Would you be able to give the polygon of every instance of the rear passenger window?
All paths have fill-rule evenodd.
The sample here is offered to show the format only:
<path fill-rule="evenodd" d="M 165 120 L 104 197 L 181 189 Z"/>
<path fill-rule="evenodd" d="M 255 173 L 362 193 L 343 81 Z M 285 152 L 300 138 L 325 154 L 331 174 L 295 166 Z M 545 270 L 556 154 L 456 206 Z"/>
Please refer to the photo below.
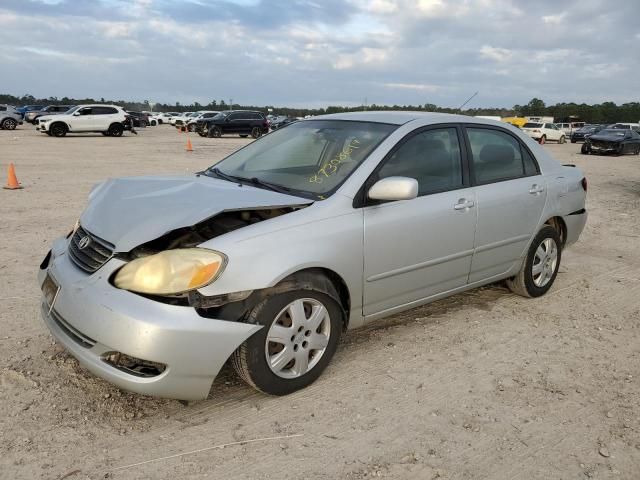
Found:
<path fill-rule="evenodd" d="M 534 173 L 525 173 L 536 170 L 535 161 L 530 157 L 524 161 L 521 151 L 528 153 L 520 144 L 515 138 L 504 132 L 488 129 L 466 128 L 471 148 L 472 165 L 476 183 L 483 184 L 522 177 Z"/>
<path fill-rule="evenodd" d="M 522 154 L 524 166 L 524 175 L 529 176 L 538 175 L 538 170 L 537 165 L 535 161 L 529 152 L 523 147 L 521 147 Z"/>
<path fill-rule="evenodd" d="M 96 115 L 108 115 L 117 113 L 116 109 L 112 107 L 94 107 L 93 110 L 93 114 Z"/>
<path fill-rule="evenodd" d="M 423 195 L 460 188 L 463 186 L 463 181 L 461 163 L 461 156 L 456 128 L 443 128 L 445 129 L 430 130 L 419 133 L 410 138 L 400 146 L 398 150 L 389 157 L 378 172 L 379 179 L 395 176 L 411 177 L 417 180 L 419 187 L 419 195 Z"/>

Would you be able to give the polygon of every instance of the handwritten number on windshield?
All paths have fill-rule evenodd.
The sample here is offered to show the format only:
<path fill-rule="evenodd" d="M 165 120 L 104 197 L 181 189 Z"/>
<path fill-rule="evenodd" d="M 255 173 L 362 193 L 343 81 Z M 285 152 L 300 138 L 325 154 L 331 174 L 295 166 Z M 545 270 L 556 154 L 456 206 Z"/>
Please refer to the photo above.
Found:
<path fill-rule="evenodd" d="M 324 179 L 329 177 L 337 172 L 339 163 L 340 164 L 351 159 L 351 154 L 353 150 L 359 148 L 360 141 L 356 139 L 353 139 L 350 144 L 344 147 L 341 152 L 336 155 L 336 156 L 321 167 L 316 174 L 312 175 L 309 179 L 309 183 L 322 183 Z"/>

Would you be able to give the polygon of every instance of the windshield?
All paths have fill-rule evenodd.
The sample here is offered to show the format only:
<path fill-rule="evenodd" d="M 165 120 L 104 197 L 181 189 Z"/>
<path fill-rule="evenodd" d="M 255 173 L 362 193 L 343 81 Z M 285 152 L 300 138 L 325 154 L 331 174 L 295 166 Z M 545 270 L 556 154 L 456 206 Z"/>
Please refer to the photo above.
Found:
<path fill-rule="evenodd" d="M 63 113 L 69 115 L 73 113 L 78 109 L 81 107 L 79 106 L 75 106 Z"/>
<path fill-rule="evenodd" d="M 223 119 L 229 114 L 225 112 L 221 112 L 217 114 L 212 118 L 217 119 Z"/>
<path fill-rule="evenodd" d="M 360 164 L 397 126 L 379 123 L 327 120 L 314 120 L 295 123 L 282 130 L 278 130 L 234 153 L 210 169 L 205 173 L 211 176 L 232 177 L 241 182 L 245 180 L 249 183 L 268 183 L 308 198 L 325 198 L 334 192 Z"/>
<path fill-rule="evenodd" d="M 540 123 L 525 123 L 523 126 L 523 128 L 541 128 L 542 126 L 542 124 Z"/>

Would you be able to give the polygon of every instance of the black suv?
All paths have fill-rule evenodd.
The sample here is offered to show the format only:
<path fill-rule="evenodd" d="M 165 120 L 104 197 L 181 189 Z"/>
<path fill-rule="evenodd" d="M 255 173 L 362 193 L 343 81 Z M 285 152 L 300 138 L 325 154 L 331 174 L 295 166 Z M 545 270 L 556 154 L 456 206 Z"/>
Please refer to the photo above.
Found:
<path fill-rule="evenodd" d="M 211 118 L 197 120 L 196 129 L 200 136 L 204 136 L 217 138 L 225 134 L 237 134 L 243 137 L 251 136 L 257 138 L 264 134 L 268 133 L 269 129 L 268 121 L 262 113 L 255 111 L 234 110 L 222 112 Z"/>

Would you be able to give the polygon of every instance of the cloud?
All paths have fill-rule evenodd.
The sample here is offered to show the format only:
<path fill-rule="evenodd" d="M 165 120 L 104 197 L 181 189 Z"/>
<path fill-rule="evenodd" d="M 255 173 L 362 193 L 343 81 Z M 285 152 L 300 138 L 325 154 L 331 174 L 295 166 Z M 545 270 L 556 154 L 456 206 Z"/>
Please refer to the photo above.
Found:
<path fill-rule="evenodd" d="M 0 0 L 0 32 L 3 87 L 8 93 L 61 96 L 150 99 L 162 102 L 202 103 L 232 97 L 234 101 L 249 104 L 301 105 L 358 104 L 367 96 L 369 103 L 458 105 L 476 91 L 480 92 L 470 105 L 511 106 L 538 97 L 548 102 L 637 101 L 637 79 L 640 75 L 640 57 L 637 53 L 637 6 L 630 2 L 620 2 L 608 9 L 602 0 L 565 0 L 560 11 L 555 0 L 538 0 L 535 10 L 513 0 L 275 0 Z"/>

